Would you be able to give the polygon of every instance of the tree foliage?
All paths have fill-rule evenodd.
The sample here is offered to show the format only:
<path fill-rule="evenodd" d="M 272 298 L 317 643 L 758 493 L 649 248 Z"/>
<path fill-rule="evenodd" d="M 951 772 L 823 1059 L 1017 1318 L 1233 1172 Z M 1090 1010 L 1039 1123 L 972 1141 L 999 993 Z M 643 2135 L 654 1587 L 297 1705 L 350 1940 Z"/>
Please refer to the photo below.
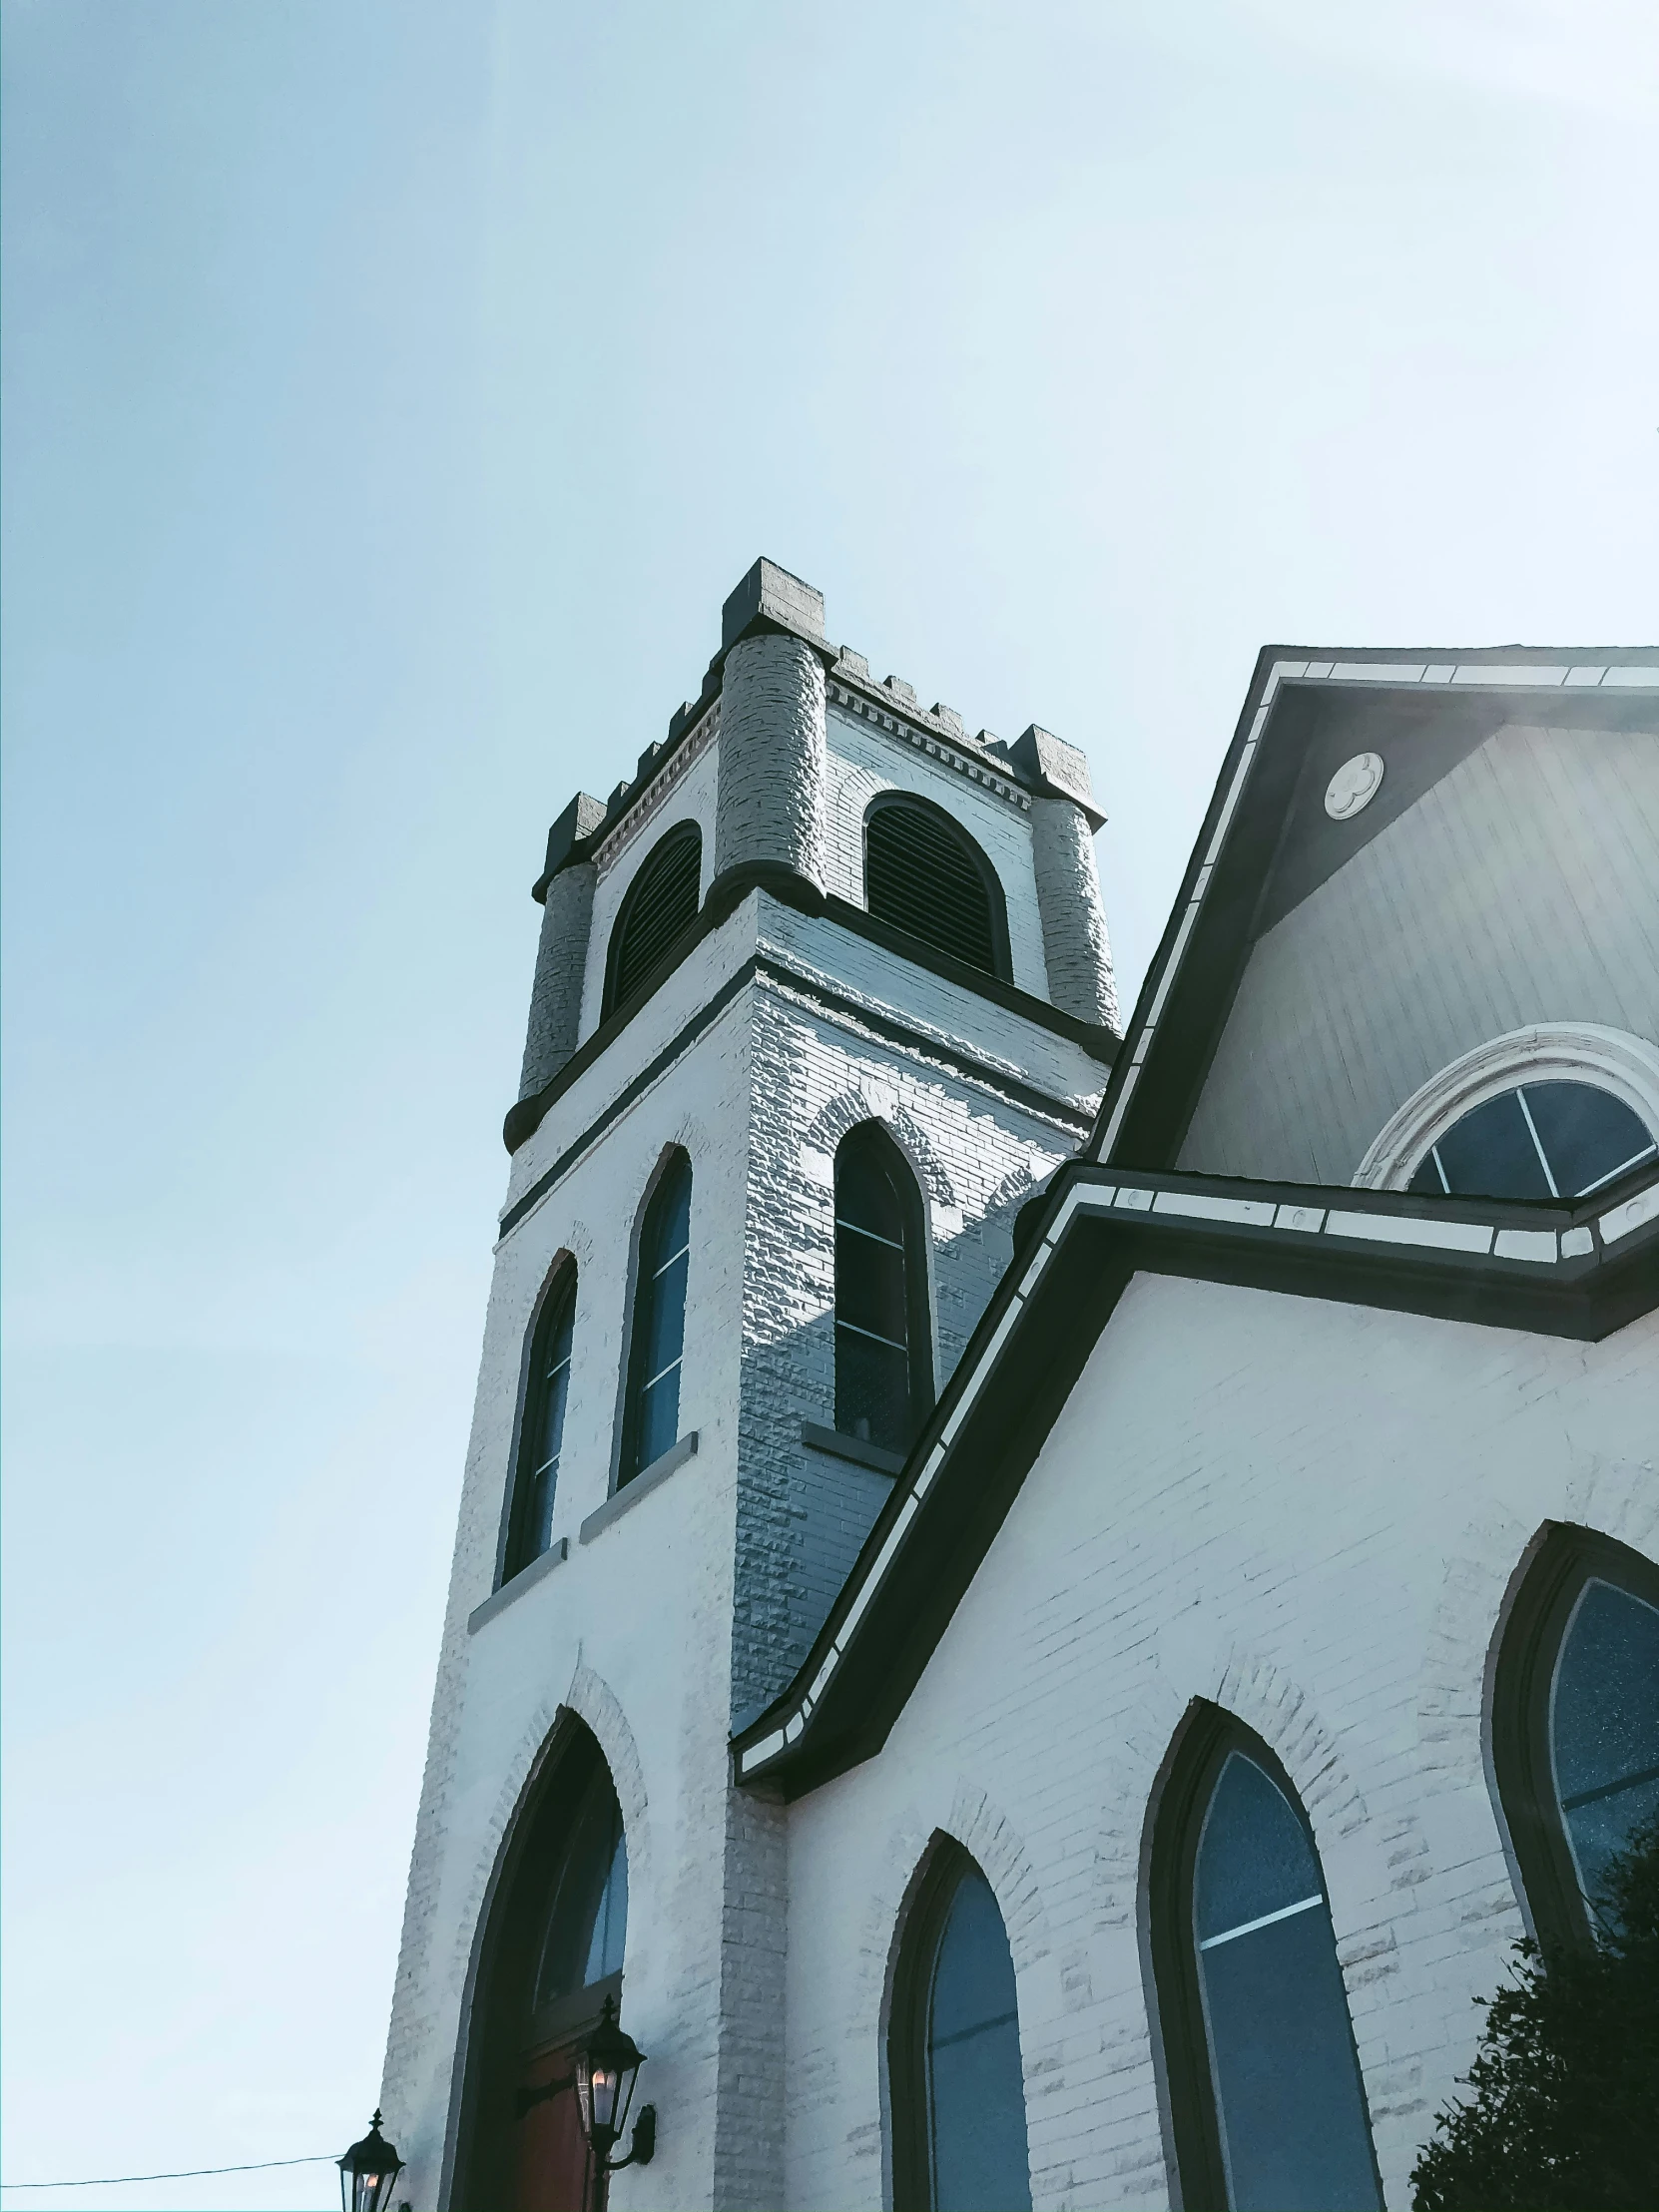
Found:
<path fill-rule="evenodd" d="M 1513 1982 L 1482 2003 L 1488 2014 L 1466 2084 L 1474 2095 L 1442 2112 L 1411 2174 L 1414 2212 L 1648 2212 L 1659 2203 L 1659 1816 L 1635 1831 L 1627 1848 L 1608 1868 L 1599 1905 L 1600 1940 L 1594 1948 L 1539 1952 L 1531 1942 L 1518 1943 Z"/>

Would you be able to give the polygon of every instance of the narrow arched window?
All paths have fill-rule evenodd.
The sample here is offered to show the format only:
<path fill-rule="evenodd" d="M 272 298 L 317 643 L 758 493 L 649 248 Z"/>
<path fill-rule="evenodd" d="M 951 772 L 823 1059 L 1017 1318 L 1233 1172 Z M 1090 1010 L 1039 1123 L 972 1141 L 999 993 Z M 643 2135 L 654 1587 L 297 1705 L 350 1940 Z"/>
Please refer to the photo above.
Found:
<path fill-rule="evenodd" d="M 1009 968 L 1005 902 L 994 869 L 974 839 L 939 807 L 903 795 L 885 794 L 873 801 L 865 820 L 865 897 L 868 912 L 961 962 L 1007 980 Z"/>
<path fill-rule="evenodd" d="M 994 1895 L 973 1860 L 954 1846 L 941 1845 L 930 1863 L 911 1910 L 898 1962 L 889 2035 L 889 2080 L 892 2094 L 895 2212 L 1022 2212 L 1031 2204 L 1025 2106 L 1014 1971 L 1005 1929 Z"/>
<path fill-rule="evenodd" d="M 628 1911 L 628 1862 L 620 1811 L 608 1771 L 595 1759 L 587 1783 L 567 1808 L 563 1845 L 544 1872 L 539 1916 L 529 1920 L 528 2006 L 517 2027 L 510 2129 L 505 2166 L 513 2179 L 505 2201 L 516 2208 L 574 2206 L 590 2202 L 588 2164 L 574 2087 L 574 2049 L 584 2030 L 599 2016 L 606 1998 L 620 1999 Z M 576 1784 L 586 1762 L 577 1757 L 570 1779 Z"/>
<path fill-rule="evenodd" d="M 605 1016 L 629 998 L 699 912 L 702 833 L 694 823 L 683 823 L 667 832 L 641 865 L 623 900 L 610 940 L 603 1005 Z"/>
<path fill-rule="evenodd" d="M 505 1582 L 549 1549 L 568 1393 L 576 1293 L 576 1269 L 567 1261 L 555 1275 L 541 1302 L 528 1345 L 513 1493 L 502 1573 Z"/>
<path fill-rule="evenodd" d="M 1425 1152 L 1406 1187 L 1425 1194 L 1528 1199 L 1585 1197 L 1656 1156 L 1655 1136 L 1629 1106 L 1604 1089 L 1585 1082 L 1553 1079 L 1521 1084 L 1479 1104 L 1457 1119 Z"/>
<path fill-rule="evenodd" d="M 835 1425 L 840 1432 L 897 1453 L 906 1451 L 932 1399 L 927 1294 L 925 1217 L 914 1178 L 893 1140 L 873 1121 L 851 1130 L 836 1150 L 834 1184 L 835 1258 L 834 1350 L 835 1364 Z"/>
<path fill-rule="evenodd" d="M 620 1482 L 627 1482 L 665 1453 L 678 1439 L 681 1378 L 688 1274 L 692 1172 L 689 1157 L 677 1148 L 660 1174 L 645 1211 L 640 1232 Z"/>
<path fill-rule="evenodd" d="M 1225 2205 L 1233 2212 L 1372 2212 L 1382 2202 L 1334 1931 L 1312 1836 L 1282 1772 L 1265 1748 L 1220 1716 L 1196 1723 L 1161 1808 L 1154 1842 L 1153 1951 L 1184 2198 L 1188 2204 Z"/>
<path fill-rule="evenodd" d="M 1548 1532 L 1521 1585 L 1505 1626 L 1493 1683 L 1492 1747 L 1498 1787 L 1535 1927 L 1546 1943 L 1590 1939 L 1605 1919 L 1601 1878 L 1638 1825 L 1659 1811 L 1659 1569 L 1636 1552 L 1587 1530 L 1560 1525 Z"/>
<path fill-rule="evenodd" d="M 460 2106 L 452 2202 L 522 2212 L 591 2205 L 595 2200 L 573 2078 L 575 2054 L 611 1999 L 621 2005 L 628 1930 L 629 1864 L 617 1794 L 598 1743 L 586 1728 L 566 1713 L 504 1843 L 479 1943 L 466 2035 L 466 2082 Z"/>
<path fill-rule="evenodd" d="M 622 1971 L 627 1925 L 628 1877 L 626 1845 L 618 1802 L 608 1774 L 601 1769 L 592 1779 L 578 1807 L 570 1841 L 557 1874 L 542 1931 L 532 1994 L 532 2011 L 544 2012 L 607 1982 Z"/>

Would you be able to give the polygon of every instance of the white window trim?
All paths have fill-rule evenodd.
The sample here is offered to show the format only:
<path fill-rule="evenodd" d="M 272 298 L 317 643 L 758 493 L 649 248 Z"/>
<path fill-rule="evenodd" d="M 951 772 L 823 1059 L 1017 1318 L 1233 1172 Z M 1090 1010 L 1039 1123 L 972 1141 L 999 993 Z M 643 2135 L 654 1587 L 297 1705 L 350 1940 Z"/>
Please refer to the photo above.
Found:
<path fill-rule="evenodd" d="M 1595 1023 L 1540 1023 L 1491 1039 L 1437 1072 L 1395 1111 L 1370 1146 L 1353 1179 L 1355 1187 L 1403 1191 L 1426 1153 L 1467 1111 L 1523 1083 L 1565 1079 L 1589 1082 L 1625 1103 L 1659 1141 L 1659 1047 L 1630 1033 Z"/>

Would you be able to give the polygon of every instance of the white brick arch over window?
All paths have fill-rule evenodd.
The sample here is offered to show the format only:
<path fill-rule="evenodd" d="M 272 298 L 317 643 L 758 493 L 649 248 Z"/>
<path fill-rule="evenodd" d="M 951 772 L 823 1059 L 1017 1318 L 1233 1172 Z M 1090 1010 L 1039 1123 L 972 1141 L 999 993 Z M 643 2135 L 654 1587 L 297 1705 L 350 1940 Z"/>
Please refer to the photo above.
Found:
<path fill-rule="evenodd" d="M 1394 1112 L 1371 1144 L 1353 1179 L 1358 1188 L 1404 1190 L 1424 1155 L 1465 1113 L 1521 1084 L 1563 1080 L 1585 1082 L 1609 1093 L 1631 1109 L 1655 1138 L 1659 1138 L 1659 1046 L 1625 1031 L 1592 1023 L 1552 1022 L 1512 1031 L 1483 1043 L 1436 1073 Z"/>

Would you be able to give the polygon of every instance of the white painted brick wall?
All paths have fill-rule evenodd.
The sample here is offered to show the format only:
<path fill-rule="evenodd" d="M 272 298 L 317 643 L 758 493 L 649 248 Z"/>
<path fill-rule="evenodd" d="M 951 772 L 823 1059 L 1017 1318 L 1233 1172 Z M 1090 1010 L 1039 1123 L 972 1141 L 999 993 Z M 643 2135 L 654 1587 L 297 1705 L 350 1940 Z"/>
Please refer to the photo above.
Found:
<path fill-rule="evenodd" d="M 527 1774 L 563 1703 L 593 1724 L 617 1777 L 630 1849 L 627 2022 L 651 2057 L 647 2094 L 663 2112 L 662 2146 L 649 2173 L 618 2176 L 614 2206 L 779 2205 L 784 2185 L 783 2019 L 789 1862 L 786 1814 L 730 1792 L 727 1739 L 732 1711 L 778 1685 L 831 1598 L 885 1485 L 802 1445 L 801 1419 L 830 1420 L 831 1161 L 837 1135 L 866 1113 L 880 1113 L 918 1166 L 932 1237 L 938 1372 L 947 1375 L 1009 1256 L 1018 1199 L 1073 1146 L 1101 1075 L 1080 1049 L 836 927 L 754 894 L 703 941 L 604 1054 L 555 1104 L 508 1171 L 513 1204 L 607 1115 L 692 1016 L 760 951 L 798 971 L 798 983 L 759 976 L 578 1157 L 497 1248 L 387 2054 L 383 2102 L 419 2212 L 437 2204 L 468 1978 L 488 1884 Z M 680 1427 L 700 1431 L 697 1456 L 584 1546 L 580 1522 L 608 1495 L 623 1352 L 630 1229 L 662 1148 L 678 1141 L 693 1158 L 692 1254 Z M 466 1616 L 490 1593 L 506 1491 L 523 1346 L 540 1287 L 563 1251 L 579 1264 L 572 1375 L 553 1534 L 570 1538 L 570 1557 L 468 1637 Z M 902 1014 L 942 1047 L 971 1029 L 980 1008 L 985 1075 L 978 1079 L 873 1031 L 865 1017 Z M 1007 1094 L 1014 1082 L 1066 1099 L 1046 1113 Z M 830 1014 L 813 998 L 813 979 L 832 980 L 846 1007 Z M 674 807 L 701 803 L 689 775 Z"/>
<path fill-rule="evenodd" d="M 1190 1698 L 1202 1695 L 1231 1710 L 1273 1744 L 1301 1790 L 1322 1854 L 1388 2205 L 1404 2207 L 1411 2159 L 1473 2052 L 1480 2016 L 1472 2000 L 1495 1987 L 1522 1925 L 1482 1762 L 1480 1685 L 1507 1577 L 1545 1516 L 1574 1520 L 1659 1553 L 1659 1478 L 1653 1408 L 1659 1377 L 1659 1324 L 1646 1319 L 1597 1347 L 1145 1276 L 1131 1286 L 889 1741 L 879 1756 L 790 1808 L 789 2204 L 793 2212 L 882 2204 L 882 2003 L 902 1899 L 930 1835 L 943 1829 L 975 1852 L 1001 1902 L 1015 1958 L 1037 2212 L 1164 2205 L 1169 2181 L 1142 1972 L 1140 1853 L 1152 1781 Z"/>

